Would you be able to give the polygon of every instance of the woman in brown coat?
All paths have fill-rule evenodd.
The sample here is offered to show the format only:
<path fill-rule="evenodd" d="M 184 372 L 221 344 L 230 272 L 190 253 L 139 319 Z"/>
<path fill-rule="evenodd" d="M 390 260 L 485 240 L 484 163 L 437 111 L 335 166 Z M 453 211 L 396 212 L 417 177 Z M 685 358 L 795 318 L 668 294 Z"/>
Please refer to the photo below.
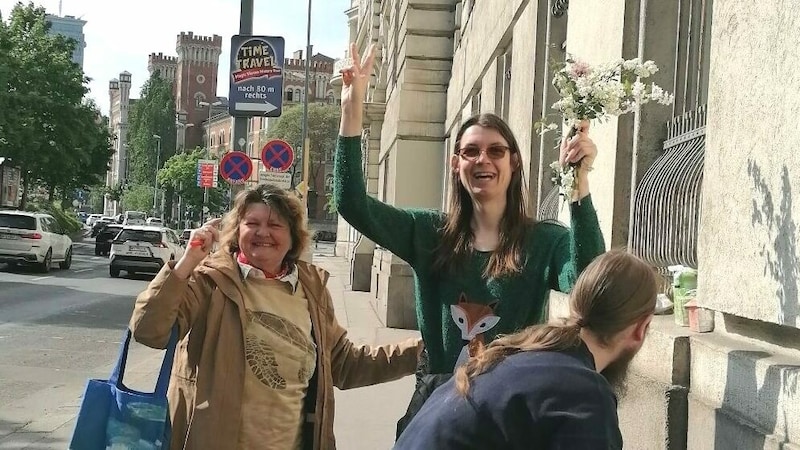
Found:
<path fill-rule="evenodd" d="M 177 323 L 181 339 L 176 352 L 169 392 L 172 427 L 171 449 L 334 449 L 333 423 L 334 409 L 333 386 L 346 389 L 390 381 L 414 373 L 422 346 L 420 339 L 373 348 L 353 345 L 335 317 L 325 271 L 298 259 L 309 243 L 300 200 L 285 191 L 266 184 L 240 193 L 218 231 L 218 218 L 193 231 L 188 249 L 178 262 L 169 262 L 137 299 L 131 322 L 134 338 L 149 347 L 165 348 L 173 325 Z M 218 243 L 221 250 L 210 253 Z"/>

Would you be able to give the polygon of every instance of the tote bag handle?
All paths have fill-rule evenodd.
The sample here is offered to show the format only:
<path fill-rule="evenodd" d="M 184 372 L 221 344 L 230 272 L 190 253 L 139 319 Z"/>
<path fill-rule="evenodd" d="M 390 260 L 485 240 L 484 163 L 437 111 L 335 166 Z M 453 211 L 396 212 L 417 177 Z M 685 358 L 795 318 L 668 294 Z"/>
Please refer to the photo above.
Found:
<path fill-rule="evenodd" d="M 162 364 L 154 393 L 160 397 L 166 397 L 169 383 L 171 369 L 178 340 L 178 329 L 177 324 L 172 328 L 170 337 Z M 127 327 L 124 340 L 121 346 L 116 364 L 108 381 L 113 384 L 118 388 L 124 388 L 123 381 L 132 333 Z"/>

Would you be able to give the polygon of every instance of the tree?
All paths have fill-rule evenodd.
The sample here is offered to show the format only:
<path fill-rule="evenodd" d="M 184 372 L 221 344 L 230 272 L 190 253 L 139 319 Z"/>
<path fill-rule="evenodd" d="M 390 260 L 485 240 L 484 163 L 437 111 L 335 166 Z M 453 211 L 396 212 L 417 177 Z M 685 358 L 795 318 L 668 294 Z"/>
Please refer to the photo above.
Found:
<path fill-rule="evenodd" d="M 315 192 L 320 192 L 322 186 L 317 186 L 317 179 L 320 171 L 333 153 L 339 128 L 340 114 L 340 109 L 334 105 L 322 104 L 309 104 L 308 119 L 308 136 L 310 141 L 309 178 L 309 189 Z M 268 133 L 268 138 L 285 140 L 296 150 L 302 149 L 302 135 L 303 109 L 301 105 L 293 105 L 283 111 L 282 115 Z M 298 154 L 293 169 L 293 178 L 302 171 L 302 157 Z"/>
<path fill-rule="evenodd" d="M 83 102 L 89 80 L 72 60 L 75 41 L 59 35 L 50 35 L 44 8 L 18 3 L 13 9 L 8 21 L 0 21 L 0 107 L 5 113 L 0 115 L 0 154 L 11 159 L 21 170 L 24 188 L 21 208 L 25 207 L 28 192 L 38 184 L 46 187 L 51 200 L 57 193 L 62 199 L 72 195 L 74 189 L 98 181 L 106 172 L 112 153 L 107 127 L 95 105 Z"/>
<path fill-rule="evenodd" d="M 156 70 L 145 83 L 142 89 L 140 98 L 131 109 L 129 121 L 128 146 L 129 154 L 130 182 L 134 184 L 146 184 L 153 183 L 156 173 L 171 156 L 175 154 L 176 145 L 175 102 L 172 91 L 171 81 L 164 79 Z M 160 136 L 161 155 L 157 157 L 158 140 L 154 135 Z M 159 167 L 155 166 L 159 159 Z"/>
<path fill-rule="evenodd" d="M 164 164 L 164 168 L 159 171 L 158 178 L 159 184 L 170 188 L 182 199 L 182 205 L 189 210 L 197 213 L 201 210 L 203 205 L 204 189 L 197 186 L 197 168 L 198 160 L 204 159 L 205 151 L 199 147 L 191 152 L 180 153 L 173 156 Z M 220 214 L 227 210 L 228 204 L 228 187 L 226 182 L 220 178 L 217 188 L 209 189 L 207 206 L 210 214 Z M 193 217 L 199 218 L 195 213 Z"/>
<path fill-rule="evenodd" d="M 147 212 L 152 210 L 154 191 L 153 185 L 134 184 L 129 186 L 129 188 L 122 193 L 122 202 L 125 206 L 126 210 Z"/>

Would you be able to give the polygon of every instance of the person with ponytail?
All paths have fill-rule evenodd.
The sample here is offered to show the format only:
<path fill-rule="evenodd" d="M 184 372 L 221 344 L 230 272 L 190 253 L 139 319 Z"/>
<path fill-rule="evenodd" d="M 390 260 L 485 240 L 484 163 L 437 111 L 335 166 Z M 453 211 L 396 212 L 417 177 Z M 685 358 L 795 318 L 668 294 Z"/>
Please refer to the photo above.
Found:
<path fill-rule="evenodd" d="M 622 441 L 617 418 L 617 395 L 623 395 L 628 365 L 642 346 L 654 311 L 658 287 L 656 271 L 646 263 L 628 252 L 612 251 L 597 257 L 579 277 L 570 296 L 570 316 L 553 323 L 531 326 L 517 333 L 499 337 L 457 369 L 455 376 L 433 393 L 396 442 L 395 450 L 417 449 L 458 450 L 481 449 L 622 449 Z"/>

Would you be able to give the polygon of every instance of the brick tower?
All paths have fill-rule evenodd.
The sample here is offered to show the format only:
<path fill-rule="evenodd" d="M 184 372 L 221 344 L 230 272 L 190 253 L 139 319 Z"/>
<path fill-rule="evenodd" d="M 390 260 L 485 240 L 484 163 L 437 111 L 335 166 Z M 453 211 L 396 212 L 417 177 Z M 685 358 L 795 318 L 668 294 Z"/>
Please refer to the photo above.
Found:
<path fill-rule="evenodd" d="M 166 56 L 160 52 L 158 53 L 151 53 L 148 58 L 148 71 L 151 77 L 154 72 L 159 72 L 162 78 L 170 81 L 173 85 L 173 95 L 177 97 L 177 74 L 178 58 L 174 56 Z"/>
<path fill-rule="evenodd" d="M 187 129 L 185 145 L 187 149 L 192 149 L 197 146 L 203 146 L 203 131 L 202 122 L 208 118 L 208 106 L 201 106 L 200 102 L 214 103 L 217 99 L 217 75 L 222 45 L 222 37 L 217 35 L 209 36 L 197 36 L 190 32 L 181 32 L 177 37 L 176 51 L 178 55 L 175 75 L 176 79 L 175 87 L 176 111 L 185 111 L 187 115 L 187 122 L 195 125 Z"/>

